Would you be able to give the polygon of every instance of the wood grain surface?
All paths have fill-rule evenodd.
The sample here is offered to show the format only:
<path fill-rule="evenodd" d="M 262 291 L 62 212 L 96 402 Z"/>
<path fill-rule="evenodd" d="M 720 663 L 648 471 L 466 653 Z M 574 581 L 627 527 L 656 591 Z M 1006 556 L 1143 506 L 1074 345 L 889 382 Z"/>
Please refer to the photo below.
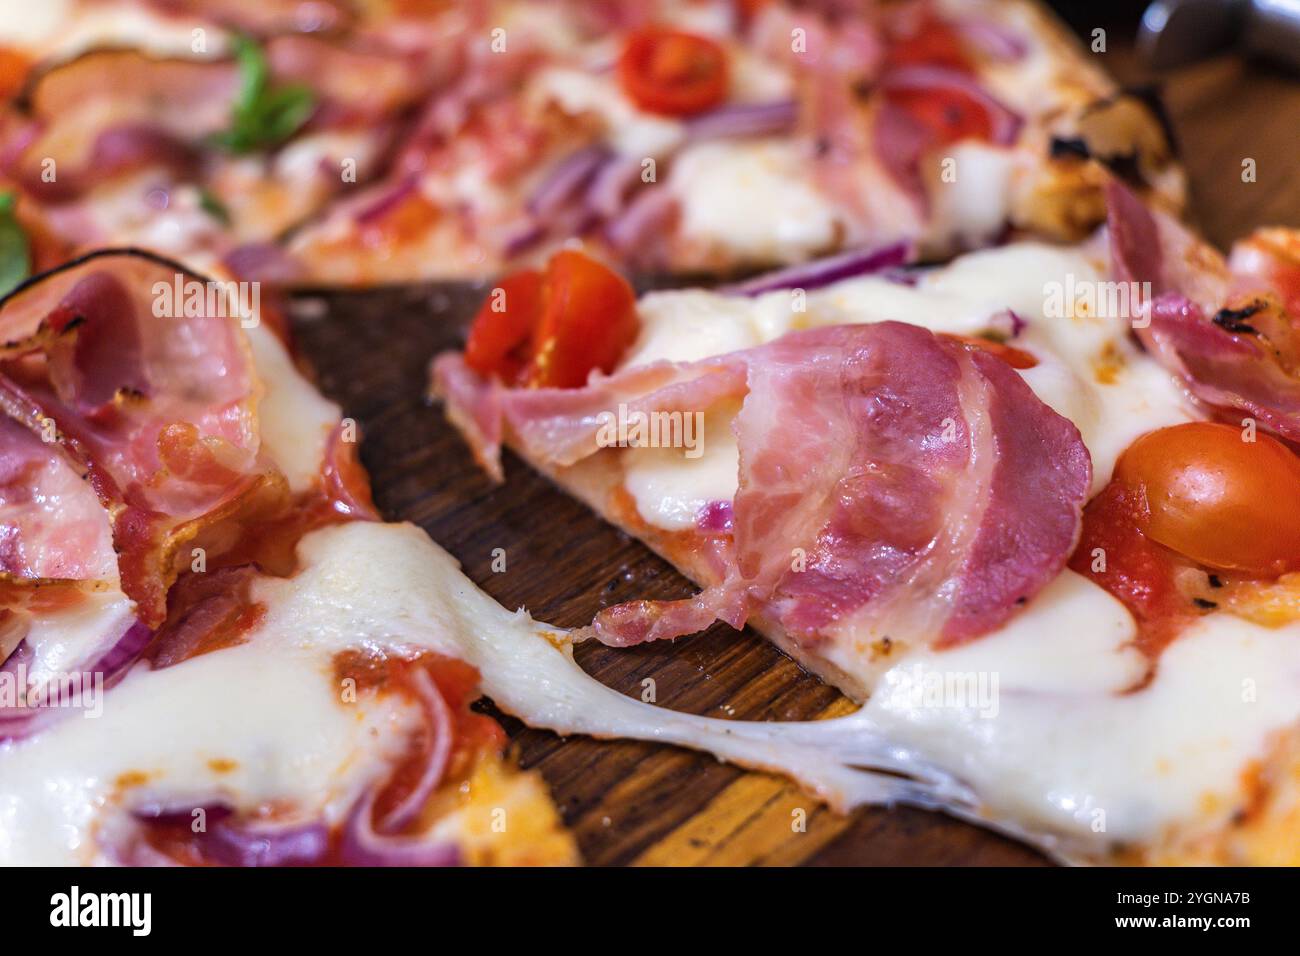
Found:
<path fill-rule="evenodd" d="M 415 521 L 461 561 L 467 574 L 506 607 L 527 606 L 535 617 L 563 626 L 583 625 L 608 604 L 636 597 L 673 598 L 692 594 L 693 588 L 668 565 L 507 456 L 505 486 L 494 487 L 475 469 L 459 437 L 423 399 L 427 359 L 440 349 L 457 346 L 481 290 L 409 288 L 300 298 L 292 311 L 299 344 L 326 392 L 360 422 L 365 438 L 361 455 L 373 478 L 376 500 L 388 519 Z M 741 771 L 693 752 L 641 743 L 558 738 L 502 716 L 524 766 L 540 769 L 588 864 L 717 865 L 777 864 L 1042 865 L 1047 861 L 1032 849 L 941 815 L 908 809 L 867 809 L 837 817 L 781 779 Z M 1221 247 L 1258 224 L 1300 222 L 1300 82 L 1279 73 L 1223 58 L 1164 77 L 1166 100 L 1193 186 L 1194 218 Z M 584 645 L 577 656 L 584 669 L 618 691 L 640 697 L 645 680 L 653 680 L 659 706 L 700 714 L 751 719 L 806 719 L 851 709 L 841 696 L 753 635 L 719 625 L 696 637 L 626 651 Z M 1112 50 L 1105 63 L 1124 83 L 1150 80 L 1128 52 Z M 1256 160 L 1257 182 L 1240 181 L 1244 158 Z M 492 573 L 492 552 L 504 548 L 508 569 Z M 802 810 L 807 827 L 795 830 Z"/>

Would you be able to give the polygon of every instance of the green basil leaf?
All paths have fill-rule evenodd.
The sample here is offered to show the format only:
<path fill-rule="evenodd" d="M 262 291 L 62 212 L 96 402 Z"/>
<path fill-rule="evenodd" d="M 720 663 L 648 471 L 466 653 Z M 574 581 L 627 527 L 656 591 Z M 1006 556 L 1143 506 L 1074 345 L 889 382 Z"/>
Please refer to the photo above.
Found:
<path fill-rule="evenodd" d="M 231 221 L 229 211 L 219 198 L 209 190 L 202 187 L 199 191 L 199 206 L 203 211 L 223 225 L 229 225 Z"/>
<path fill-rule="evenodd" d="M 289 138 L 307 121 L 315 107 L 315 97 L 308 87 L 298 84 L 273 89 L 270 83 L 269 66 L 263 50 L 254 40 L 246 37 L 235 37 L 233 46 L 240 73 L 240 89 L 233 105 L 230 128 L 210 138 L 214 145 L 232 153 L 241 154 L 276 146 Z"/>
<path fill-rule="evenodd" d="M 16 197 L 12 192 L 0 193 L 0 295 L 6 295 L 30 275 L 31 265 L 29 243 L 25 232 L 15 217 Z"/>

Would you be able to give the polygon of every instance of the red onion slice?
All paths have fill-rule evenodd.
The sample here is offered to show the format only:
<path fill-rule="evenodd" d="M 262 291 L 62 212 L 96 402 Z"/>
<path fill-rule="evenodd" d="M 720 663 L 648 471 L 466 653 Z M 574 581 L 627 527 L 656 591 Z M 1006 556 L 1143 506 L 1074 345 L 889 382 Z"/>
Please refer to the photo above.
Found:
<path fill-rule="evenodd" d="M 278 825 L 239 823 L 222 820 L 211 826 L 202 844 L 204 853 L 210 860 L 230 866 L 251 867 L 272 867 L 318 865 L 323 862 L 329 848 L 329 831 L 322 822 L 293 825 Z"/>
<path fill-rule="evenodd" d="M 613 217 L 623 208 L 627 192 L 638 179 L 642 169 L 642 158 L 635 156 L 618 156 L 609 160 L 594 175 L 583 199 L 587 207 L 603 218 Z"/>
<path fill-rule="evenodd" d="M 677 213 L 677 202 L 675 197 L 663 184 L 647 185 L 643 191 L 630 202 L 620 215 L 605 224 L 605 238 L 617 249 L 629 255 L 636 249 L 643 249 L 653 233 L 668 230 Z"/>
<path fill-rule="evenodd" d="M 372 788 L 355 803 L 343 826 L 339 851 L 341 860 L 345 865 L 385 867 L 437 867 L 458 866 L 461 862 L 459 850 L 454 844 L 434 843 L 419 837 L 385 837 L 375 832 L 371 822 L 377 790 Z"/>
<path fill-rule="evenodd" d="M 155 632 L 139 621 L 134 621 L 120 636 L 91 666 L 84 669 L 92 673 L 102 673 L 105 687 L 109 687 L 119 682 L 132 665 L 137 661 L 152 639 Z"/>
<path fill-rule="evenodd" d="M 419 178 L 411 173 L 402 177 L 393 185 L 354 214 L 354 221 L 361 225 L 369 224 L 382 218 L 397 207 L 418 188 Z"/>
<path fill-rule="evenodd" d="M 197 810 L 202 810 L 205 818 L 205 830 L 193 834 L 193 841 L 205 861 L 224 866 L 241 867 L 273 867 L 322 865 L 330 851 L 330 833 L 322 821 L 299 823 L 273 823 L 239 818 L 225 802 L 215 801 L 193 805 L 153 804 L 137 807 L 131 814 L 134 823 L 129 838 L 110 849 L 112 857 L 126 865 L 176 865 L 176 861 L 151 847 L 141 836 L 149 827 L 161 825 L 191 827 Z"/>
<path fill-rule="evenodd" d="M 70 669 L 72 672 L 101 675 L 105 691 L 116 685 L 139 658 L 152 639 L 154 632 L 140 622 L 133 620 L 97 658 Z M 22 707 L 0 707 L 0 742 L 28 737 L 75 708 L 55 706 L 26 706 Z M 21 669 L 29 668 L 35 656 L 34 649 L 24 640 L 0 669 L 10 679 L 17 679 Z"/>
<path fill-rule="evenodd" d="M 552 168 L 532 194 L 527 203 L 527 210 L 537 218 L 544 220 L 554 215 L 574 199 L 579 196 L 598 171 L 610 158 L 611 154 L 608 148 L 600 143 L 580 148 L 561 160 Z"/>
<path fill-rule="evenodd" d="M 419 781 L 407 796 L 383 816 L 378 825 L 379 830 L 386 833 L 399 832 L 416 820 L 443 778 L 451 753 L 453 741 L 453 716 L 435 682 L 425 669 L 415 670 L 412 682 L 431 738 L 426 762 Z"/>
<path fill-rule="evenodd" d="M 798 117 L 798 105 L 794 99 L 771 102 L 727 105 L 693 118 L 686 123 L 687 136 L 691 139 L 740 138 L 785 134 L 795 127 Z"/>
<path fill-rule="evenodd" d="M 808 290 L 820 288 L 843 280 L 877 273 L 904 265 L 911 259 L 913 252 L 910 244 L 902 242 L 878 248 L 856 250 L 765 274 L 743 282 L 722 287 L 718 290 L 725 294 L 751 297 L 777 290 L 798 288 Z"/>
<path fill-rule="evenodd" d="M 991 125 L 991 141 L 996 145 L 1011 145 L 1018 137 L 1023 124 L 1022 118 L 991 95 L 978 81 L 963 72 L 943 67 L 919 65 L 902 67 L 891 71 L 882 78 L 881 87 L 887 90 L 911 91 L 946 90 L 959 92 L 978 102 L 987 111 Z"/>

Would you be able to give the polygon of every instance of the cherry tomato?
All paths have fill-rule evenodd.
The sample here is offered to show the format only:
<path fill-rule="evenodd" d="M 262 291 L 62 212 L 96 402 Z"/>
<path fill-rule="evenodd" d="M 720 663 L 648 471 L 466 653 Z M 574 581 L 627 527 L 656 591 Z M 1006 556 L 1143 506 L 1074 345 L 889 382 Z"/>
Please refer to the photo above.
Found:
<path fill-rule="evenodd" d="M 541 316 L 543 276 L 538 270 L 523 270 L 503 279 L 484 302 L 473 321 L 467 340 L 464 357 L 469 366 L 484 375 L 497 375 L 512 383 L 529 360 L 527 347 Z"/>
<path fill-rule="evenodd" d="M 32 61 L 20 51 L 6 47 L 0 45 L 0 98 L 8 99 L 22 91 L 32 66 Z"/>
<path fill-rule="evenodd" d="M 1143 435 L 1127 449 L 1116 464 L 1114 480 L 1136 493 L 1138 527 L 1147 537 L 1209 568 L 1268 577 L 1300 569 L 1300 458 L 1275 439 L 1261 433 L 1246 442 L 1239 427 L 1207 422 L 1194 422 L 1162 429 Z"/>
<path fill-rule="evenodd" d="M 626 280 L 593 258 L 573 250 L 564 250 L 552 257 L 547 266 L 544 285 L 544 307 L 531 341 L 532 358 L 523 373 L 523 384 L 532 387 L 582 387 L 593 369 L 610 372 L 638 334 L 639 328 L 634 292 Z"/>
<path fill-rule="evenodd" d="M 530 387 L 582 387 L 593 369 L 610 372 L 640 331 L 633 290 L 623 278 L 593 258 L 574 250 L 563 250 L 552 257 L 543 273 L 526 269 L 503 280 L 477 313 L 470 330 L 465 353 L 466 363 L 483 375 L 496 375 L 509 384 Z"/>
<path fill-rule="evenodd" d="M 931 16 L 924 19 L 916 30 L 909 35 L 891 40 L 887 56 L 887 67 L 920 65 L 941 66 L 970 72 L 972 64 L 964 49 L 961 38 L 953 28 Z"/>
<path fill-rule="evenodd" d="M 725 50 L 712 40 L 689 33 L 650 26 L 635 32 L 628 39 L 618 64 L 619 80 L 624 91 L 638 107 L 647 111 L 672 116 L 692 115 L 715 107 L 725 99 L 728 87 L 728 68 Z"/>
<path fill-rule="evenodd" d="M 1031 354 L 1017 348 L 983 338 L 946 333 L 940 333 L 941 337 L 979 349 L 1001 359 L 1013 368 L 1020 370 L 1032 368 L 1038 364 L 1038 360 Z"/>

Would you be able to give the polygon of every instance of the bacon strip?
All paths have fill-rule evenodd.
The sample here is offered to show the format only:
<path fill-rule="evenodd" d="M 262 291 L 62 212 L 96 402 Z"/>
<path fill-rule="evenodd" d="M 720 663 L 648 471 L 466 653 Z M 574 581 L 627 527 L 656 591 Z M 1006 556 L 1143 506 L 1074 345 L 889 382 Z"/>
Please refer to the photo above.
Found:
<path fill-rule="evenodd" d="M 459 391 L 442 390 L 452 420 L 475 420 L 478 438 L 504 423 L 529 456 L 552 465 L 569 465 L 597 451 L 600 415 L 625 402 L 632 411 L 703 411 L 725 397 L 745 397 L 734 424 L 741 455 L 729 562 L 724 579 L 685 602 L 633 602 L 602 611 L 588 633 L 609 644 L 624 645 L 694 633 L 719 618 L 739 628 L 756 609 L 777 620 L 794 641 L 810 645 L 841 628 L 869 628 L 895 640 L 944 645 L 970 640 L 999 626 L 1061 570 L 1076 541 L 1091 476 L 1090 458 L 1076 428 L 1042 403 L 1009 366 L 989 354 L 907 324 L 889 322 L 796 332 L 762 347 L 686 364 L 661 363 L 630 369 L 577 390 L 511 390 L 481 382 L 472 410 L 461 404 L 471 372 L 444 355 L 437 362 L 435 384 L 459 378 Z"/>
<path fill-rule="evenodd" d="M 1243 273 L 1233 276 L 1221 256 L 1170 217 L 1151 209 L 1122 185 L 1114 181 L 1107 186 L 1108 226 L 1112 271 L 1121 281 L 1150 283 L 1150 303 L 1134 330 L 1146 348 L 1165 368 L 1179 377 L 1195 400 L 1224 416 L 1246 414 L 1268 429 L 1292 441 L 1300 441 L 1300 350 L 1292 320 L 1272 286 L 1260 276 Z"/>
<path fill-rule="evenodd" d="M 165 617 L 165 596 L 187 544 L 218 548 L 225 542 L 205 540 L 204 531 L 217 523 L 281 505 L 288 493 L 284 477 L 260 454 L 255 408 L 260 392 L 248 347 L 235 318 L 209 312 L 210 302 L 190 300 L 191 314 L 184 314 L 186 301 L 166 303 L 177 286 L 206 293 L 214 286 L 169 261 L 137 252 L 109 250 L 82 258 L 23 287 L 0 305 L 0 405 L 13 421 L 39 436 L 52 437 L 75 470 L 85 473 L 102 506 L 109 511 L 122 588 L 137 603 L 140 619 L 153 628 Z"/>

